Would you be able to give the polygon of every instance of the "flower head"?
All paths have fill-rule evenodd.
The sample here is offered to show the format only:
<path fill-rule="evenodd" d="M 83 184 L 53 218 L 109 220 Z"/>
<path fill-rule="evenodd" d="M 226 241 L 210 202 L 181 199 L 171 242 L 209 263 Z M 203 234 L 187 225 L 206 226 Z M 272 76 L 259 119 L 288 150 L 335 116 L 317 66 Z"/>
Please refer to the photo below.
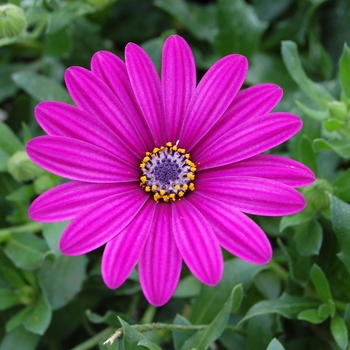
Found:
<path fill-rule="evenodd" d="M 170 299 L 177 285 L 183 260 L 194 275 L 205 284 L 214 285 L 220 281 L 223 269 L 221 246 L 238 257 L 253 263 L 264 264 L 270 260 L 272 253 L 270 243 L 261 229 L 243 213 L 274 216 L 293 214 L 305 207 L 303 196 L 293 188 L 313 183 L 314 176 L 308 168 L 295 161 L 274 155 L 259 154 L 291 138 L 301 127 L 302 123 L 297 116 L 287 113 L 270 113 L 282 96 L 281 88 L 272 84 L 264 84 L 248 88 L 239 93 L 247 71 L 247 58 L 235 54 L 224 57 L 211 67 L 197 85 L 195 64 L 190 48 L 181 37 L 174 35 L 166 40 L 163 51 L 161 81 L 148 55 L 137 45 L 129 43 L 125 51 L 125 62 L 109 52 L 98 52 L 92 58 L 90 71 L 80 67 L 70 67 L 65 74 L 66 85 L 77 107 L 58 102 L 43 102 L 36 107 L 35 114 L 39 123 L 48 135 L 35 138 L 28 143 L 27 150 L 31 159 L 46 170 L 72 180 L 48 191 L 36 199 L 30 207 L 29 216 L 34 220 L 46 222 L 73 219 L 62 235 L 60 246 L 63 253 L 70 255 L 84 254 L 106 244 L 102 261 L 102 277 L 109 288 L 117 288 L 126 280 L 137 263 L 142 289 L 149 302 L 155 305 L 162 305 Z"/>

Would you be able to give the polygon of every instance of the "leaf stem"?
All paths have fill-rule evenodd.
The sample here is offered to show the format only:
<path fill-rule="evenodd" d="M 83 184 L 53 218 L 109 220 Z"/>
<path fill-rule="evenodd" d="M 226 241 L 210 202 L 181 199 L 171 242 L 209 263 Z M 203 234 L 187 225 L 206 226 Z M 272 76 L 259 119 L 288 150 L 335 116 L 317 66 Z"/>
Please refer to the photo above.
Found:
<path fill-rule="evenodd" d="M 86 350 L 90 349 L 94 347 L 98 344 L 104 339 L 113 331 L 112 327 L 109 327 L 98 333 L 89 339 L 73 348 L 70 350 Z"/>
<path fill-rule="evenodd" d="M 273 259 L 272 259 L 269 264 L 269 267 L 285 282 L 287 282 L 289 275 L 287 271 L 283 268 Z"/>
<path fill-rule="evenodd" d="M 205 329 L 209 325 L 178 325 L 163 323 L 152 323 L 148 324 L 141 324 L 131 325 L 131 327 L 140 332 L 147 332 L 156 330 L 185 331 L 194 330 L 196 331 Z M 115 331 L 115 333 L 106 340 L 103 344 L 105 345 L 109 344 L 109 345 L 113 344 L 116 339 L 123 336 L 123 330 L 124 329 L 120 328 Z M 224 328 L 232 332 L 242 333 L 241 330 L 232 326 L 227 326 Z M 75 348 L 71 350 L 83 350 L 81 349 L 75 349 Z"/>
<path fill-rule="evenodd" d="M 10 239 L 11 235 L 17 233 L 21 233 L 27 231 L 29 231 L 35 233 L 41 231 L 42 227 L 42 224 L 37 222 L 31 221 L 25 224 L 1 229 L 0 230 L 0 243 L 5 242 Z"/>

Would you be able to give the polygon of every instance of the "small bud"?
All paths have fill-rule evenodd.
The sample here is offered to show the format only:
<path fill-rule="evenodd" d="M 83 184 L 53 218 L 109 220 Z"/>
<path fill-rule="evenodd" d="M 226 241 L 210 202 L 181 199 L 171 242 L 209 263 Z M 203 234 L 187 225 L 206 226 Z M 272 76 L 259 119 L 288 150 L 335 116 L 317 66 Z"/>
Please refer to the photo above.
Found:
<path fill-rule="evenodd" d="M 15 5 L 11 4 L 4 5 L 0 5 L 0 38 L 9 38 L 17 36 L 21 33 L 26 26 L 26 21 L 24 11 L 19 7 Z"/>
<path fill-rule="evenodd" d="M 330 203 L 330 199 L 328 193 L 333 193 L 333 187 L 324 179 L 316 179 L 316 181 L 311 185 L 303 189 L 303 193 L 307 201 L 308 205 L 312 206 L 315 209 L 321 210 L 329 207 Z"/>
<path fill-rule="evenodd" d="M 36 178 L 34 181 L 34 187 L 35 193 L 39 195 L 43 193 L 52 188 L 58 184 L 58 177 L 52 174 L 46 173 L 44 173 Z"/>
<path fill-rule="evenodd" d="M 20 182 L 30 181 L 36 178 L 36 177 L 45 171 L 39 167 L 30 159 L 25 151 L 18 151 L 12 155 L 8 161 L 8 165 L 7 167 L 8 171 L 12 176 L 15 179 Z"/>
<path fill-rule="evenodd" d="M 347 107 L 343 102 L 337 101 L 332 101 L 327 104 L 330 117 L 333 118 L 344 121 L 346 121 L 348 116 L 348 112 Z"/>

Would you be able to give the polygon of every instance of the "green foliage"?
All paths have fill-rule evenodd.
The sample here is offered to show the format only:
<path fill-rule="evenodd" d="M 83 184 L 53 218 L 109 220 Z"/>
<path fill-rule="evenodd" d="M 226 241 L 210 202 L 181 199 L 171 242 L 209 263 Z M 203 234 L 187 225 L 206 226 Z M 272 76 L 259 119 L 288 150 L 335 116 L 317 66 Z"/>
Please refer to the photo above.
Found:
<path fill-rule="evenodd" d="M 84 349 L 151 349 L 199 350 L 203 349 L 290 350 L 348 349 L 350 329 L 350 167 L 350 6 L 347 0 L 219 0 L 215 1 L 185 0 L 101 0 L 22 1 L 12 0 L 11 4 L 20 8 L 20 27 L 9 18 L 1 23 L 0 54 L 0 224 L 0 350 Z M 244 88 L 254 84 L 275 83 L 284 89 L 284 98 L 275 110 L 299 114 L 303 120 L 303 130 L 289 142 L 271 151 L 296 159 L 311 168 L 317 178 L 314 184 L 300 190 L 308 202 L 305 210 L 297 214 L 281 218 L 254 217 L 270 238 L 274 251 L 273 259 L 268 265 L 255 265 L 239 260 L 224 251 L 225 269 L 221 281 L 214 287 L 204 286 L 184 268 L 177 288 L 171 301 L 161 308 L 150 307 L 142 295 L 136 269 L 125 283 L 116 290 L 110 290 L 103 284 L 101 276 L 101 249 L 83 256 L 69 257 L 60 253 L 59 240 L 69 222 L 47 223 L 43 224 L 30 221 L 27 214 L 29 204 L 35 197 L 65 180 L 34 167 L 25 152 L 25 145 L 31 138 L 43 134 L 33 116 L 34 108 L 39 101 L 52 100 L 74 104 L 64 85 L 64 72 L 67 67 L 77 65 L 89 69 L 91 56 L 98 50 L 109 50 L 121 57 L 126 43 L 131 40 L 143 46 L 160 71 L 162 46 L 166 37 L 176 32 L 185 37 L 193 50 L 198 68 L 198 77 L 220 57 L 233 53 L 245 54 L 249 60 L 249 70 Z M 110 336 L 118 329 L 117 337 Z"/>

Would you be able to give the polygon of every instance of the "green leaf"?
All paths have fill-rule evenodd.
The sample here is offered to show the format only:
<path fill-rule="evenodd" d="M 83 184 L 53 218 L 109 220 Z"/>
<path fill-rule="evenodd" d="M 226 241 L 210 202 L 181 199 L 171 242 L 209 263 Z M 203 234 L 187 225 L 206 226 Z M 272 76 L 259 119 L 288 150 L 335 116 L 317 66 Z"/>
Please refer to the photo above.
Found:
<path fill-rule="evenodd" d="M 180 350 L 186 341 L 193 336 L 196 332 L 195 330 L 174 330 L 173 333 L 173 341 L 175 350 Z M 192 325 L 186 318 L 182 316 L 177 314 L 174 320 L 173 324 L 177 325 L 186 326 L 190 326 Z"/>
<path fill-rule="evenodd" d="M 14 73 L 12 77 L 16 84 L 20 87 L 31 96 L 31 97 L 40 102 L 42 101 L 49 100 L 60 101 L 68 103 L 73 103 L 67 91 L 63 87 L 62 85 L 52 79 L 42 75 L 32 72 L 20 72 L 18 73 Z"/>
<path fill-rule="evenodd" d="M 287 9 L 290 4 L 290 0 L 267 0 L 263 1 L 257 0 L 252 0 L 255 10 L 260 18 L 261 18 L 266 21 L 270 21 L 274 19 L 280 15 Z"/>
<path fill-rule="evenodd" d="M 344 350 L 347 348 L 348 342 L 348 334 L 346 326 L 342 318 L 341 318 L 336 314 L 331 320 L 330 330 L 337 344 L 340 348 Z"/>
<path fill-rule="evenodd" d="M 333 181 L 332 185 L 336 192 L 337 196 L 337 197 L 346 202 L 350 201 L 350 168 L 345 171 L 334 181 Z"/>
<path fill-rule="evenodd" d="M 0 350 L 18 349 L 25 350 L 35 350 L 38 343 L 40 339 L 39 335 L 29 332 L 22 327 L 20 327 L 5 335 L 2 341 L 0 346 Z"/>
<path fill-rule="evenodd" d="M 218 15 L 218 21 L 219 33 L 215 40 L 215 47 L 222 56 L 233 53 L 239 53 L 248 57 L 257 51 L 263 33 L 267 27 L 267 23 L 260 21 L 255 12 L 253 7 L 242 0 L 219 0 Z"/>
<path fill-rule="evenodd" d="M 269 314 L 275 313 L 280 315 L 286 318 L 296 318 L 298 314 L 304 310 L 315 307 L 319 307 L 319 302 L 314 299 L 306 297 L 294 296 L 284 293 L 281 297 L 275 300 L 265 300 L 257 303 L 250 308 L 244 317 L 239 323 L 240 325 L 247 320 L 258 315 Z"/>
<path fill-rule="evenodd" d="M 255 275 L 268 267 L 265 265 L 259 265 L 251 264 L 239 259 L 233 259 L 225 262 L 223 277 L 216 287 L 203 286 L 202 291 L 196 299 L 194 303 L 190 320 L 193 324 L 207 324 L 211 322 L 223 307 L 225 300 L 227 300 L 235 286 L 242 284 L 244 289 L 249 287 Z"/>
<path fill-rule="evenodd" d="M 137 346 L 142 346 L 150 350 L 161 350 L 161 348 L 159 346 L 147 339 L 144 339 L 140 340 L 137 344 Z"/>
<path fill-rule="evenodd" d="M 2 64 L 4 65 L 0 65 L 0 77 L 1 75 L 0 84 L 0 103 L 1 103 L 8 98 L 12 96 L 17 92 L 18 88 L 14 82 L 12 81 L 11 76 L 14 73 L 26 68 L 26 65 L 22 64 Z"/>
<path fill-rule="evenodd" d="M 6 153 L 9 156 L 13 155 L 15 152 L 20 151 L 24 149 L 24 147 L 20 141 L 10 128 L 4 122 L 0 122 L 0 149 Z"/>
<path fill-rule="evenodd" d="M 5 281 L 11 286 L 18 288 L 20 288 L 26 285 L 26 283 L 23 278 L 21 274 L 20 274 L 12 263 L 5 255 L 1 250 L 0 253 L 0 274 L 1 278 Z"/>
<path fill-rule="evenodd" d="M 217 13 L 216 5 L 211 4 L 203 6 L 195 4 L 189 3 L 183 0 L 155 0 L 153 5 L 157 6 L 170 14 L 183 24 L 197 39 L 203 40 L 207 40 L 212 43 L 218 32 L 216 21 L 216 11 Z"/>
<path fill-rule="evenodd" d="M 121 326 L 118 318 L 119 314 L 113 311 L 109 310 L 102 316 L 95 313 L 90 310 L 86 310 L 85 314 L 89 321 L 96 324 L 106 323 L 107 324 L 115 327 L 118 328 Z"/>
<path fill-rule="evenodd" d="M 313 109 L 309 107 L 297 100 L 295 102 L 300 109 L 308 116 L 318 121 L 325 121 L 329 116 L 328 112 L 326 110 L 322 111 Z"/>
<path fill-rule="evenodd" d="M 45 240 L 50 249 L 54 252 L 56 256 L 60 256 L 61 252 L 59 246 L 59 241 L 61 237 L 63 232 L 69 223 L 71 221 L 61 221 L 63 222 L 48 223 L 44 223 L 43 226 L 42 232 Z"/>
<path fill-rule="evenodd" d="M 305 94 L 319 107 L 323 109 L 326 107 L 328 102 L 334 100 L 334 99 L 326 89 L 322 86 L 310 80 L 306 75 L 300 61 L 298 50 L 296 43 L 289 41 L 283 41 L 281 51 L 282 49 L 282 54 L 283 60 L 289 73 L 294 80 Z"/>
<path fill-rule="evenodd" d="M 48 24 L 46 30 L 46 34 L 51 34 L 55 33 L 68 25 L 76 18 L 85 15 L 89 13 L 93 13 L 95 11 L 94 7 L 88 4 L 83 3 L 79 1 L 80 2 L 64 3 L 58 10 L 51 12 L 48 18 Z"/>
<path fill-rule="evenodd" d="M 192 275 L 190 275 L 186 277 L 182 279 L 181 279 L 173 295 L 173 297 L 178 298 L 185 298 L 197 296 L 200 293 L 202 285 L 199 280 Z"/>
<path fill-rule="evenodd" d="M 331 132 L 332 131 L 338 130 L 341 129 L 346 128 L 346 124 L 345 121 L 343 121 L 333 118 L 329 118 L 331 119 L 325 120 L 323 124 L 326 130 Z"/>
<path fill-rule="evenodd" d="M 275 338 L 270 342 L 270 343 L 267 348 L 266 350 L 285 350 L 285 349 L 281 343 Z"/>
<path fill-rule="evenodd" d="M 294 227 L 295 233 L 293 237 L 295 244 L 296 249 L 299 254 L 303 256 L 307 256 L 316 255 L 319 253 L 322 243 L 323 239 L 323 231 L 322 227 L 318 221 L 314 218 L 310 220 L 298 225 Z"/>
<path fill-rule="evenodd" d="M 288 246 L 283 244 L 279 238 L 278 242 L 283 252 L 287 255 L 288 261 L 288 265 L 290 273 L 290 277 L 297 283 L 305 286 L 308 284 L 309 276 L 309 272 L 311 268 L 311 260 L 309 256 L 303 256 L 299 254 L 295 247 L 294 240 L 290 240 Z"/>
<path fill-rule="evenodd" d="M 339 66 L 340 80 L 342 89 L 345 94 L 350 101 L 350 50 L 346 43 L 344 43 L 344 46 L 342 54 L 340 58 Z"/>
<path fill-rule="evenodd" d="M 259 315 L 255 317 L 248 320 L 246 330 L 247 328 L 247 348 L 257 350 L 265 350 L 268 345 L 273 337 L 272 324 L 271 320 L 271 316 L 267 314 L 263 315 Z"/>
<path fill-rule="evenodd" d="M 119 319 L 119 320 L 122 326 L 123 332 L 123 340 L 124 350 L 134 350 L 138 347 L 139 341 L 143 340 L 147 340 L 146 339 L 143 335 L 120 318 Z"/>
<path fill-rule="evenodd" d="M 335 196 L 331 195 L 330 197 L 331 201 L 331 208 L 333 223 L 333 227 L 340 245 L 341 251 L 337 255 L 347 268 L 350 273 L 350 205 L 342 201 Z"/>
<path fill-rule="evenodd" d="M 257 275 L 254 280 L 254 283 L 256 287 L 263 296 L 268 299 L 276 299 L 281 293 L 281 278 L 275 273 L 271 271 L 263 271 Z"/>
<path fill-rule="evenodd" d="M 238 284 L 240 285 L 235 286 L 232 293 L 233 293 L 232 300 L 231 313 L 235 312 L 240 306 L 242 302 L 244 293 L 242 284 Z"/>
<path fill-rule="evenodd" d="M 314 285 L 317 293 L 324 303 L 328 303 L 333 300 L 329 284 L 326 276 L 322 270 L 318 265 L 314 264 L 311 269 L 310 273 L 310 277 L 312 282 Z"/>
<path fill-rule="evenodd" d="M 38 273 L 38 279 L 43 293 L 49 302 L 53 310 L 57 309 L 65 305 L 73 299 L 76 294 L 80 292 L 84 280 L 86 276 L 86 271 L 87 259 L 85 255 L 72 257 L 61 255 L 53 263 L 49 261 L 45 261 Z"/>
<path fill-rule="evenodd" d="M 203 330 L 199 331 L 186 341 L 180 350 L 190 350 L 194 348 L 197 350 L 204 350 L 208 348 L 210 344 L 220 337 L 226 326 L 228 321 L 229 316 L 232 306 L 232 302 L 235 292 L 236 291 L 242 288 L 238 286 L 233 289 L 229 297 L 225 302 L 223 307 L 210 324 Z"/>
<path fill-rule="evenodd" d="M 6 332 L 11 332 L 22 324 L 28 315 L 33 311 L 34 305 L 35 304 L 31 304 L 29 305 L 28 305 L 9 319 L 5 324 Z"/>
<path fill-rule="evenodd" d="M 49 56 L 58 57 L 58 58 L 68 54 L 70 52 L 72 45 L 72 41 L 71 32 L 69 28 L 65 28 L 52 34 L 47 35 L 44 44 L 44 48 L 45 54 Z"/>
<path fill-rule="evenodd" d="M 332 150 L 342 157 L 346 159 L 350 159 L 350 140 L 325 140 L 320 138 L 314 140 L 314 147 L 316 152 L 317 152 L 325 150 Z"/>
<path fill-rule="evenodd" d="M 307 135 L 303 135 L 301 140 L 298 145 L 298 149 L 299 155 L 298 160 L 302 163 L 309 167 L 314 173 L 316 176 L 318 173 L 318 169 L 316 155 L 313 148 L 312 142 Z"/>
<path fill-rule="evenodd" d="M 325 315 L 321 316 L 320 316 L 317 310 L 315 309 L 309 309 L 301 311 L 297 316 L 297 319 L 302 320 L 309 322 L 313 324 L 318 324 L 323 322 L 328 318 L 328 314 L 326 317 Z"/>
<path fill-rule="evenodd" d="M 15 305 L 20 304 L 20 300 L 18 296 L 15 292 L 15 291 L 10 289 L 0 288 L 0 310 L 5 310 Z"/>
<path fill-rule="evenodd" d="M 31 233 L 27 232 L 17 233 L 16 235 L 12 235 L 11 239 L 9 240 L 4 251 L 7 255 L 17 267 L 31 270 L 35 269 L 42 263 L 46 253 L 48 249 L 46 243 L 40 238 Z"/>
<path fill-rule="evenodd" d="M 306 209 L 296 214 L 291 215 L 282 217 L 281 222 L 280 220 L 279 228 L 280 232 L 289 227 L 291 227 L 302 224 L 309 221 L 314 215 L 314 211 L 307 208 L 304 208 Z"/>
<path fill-rule="evenodd" d="M 51 308 L 49 304 L 41 294 L 37 300 L 32 311 L 28 315 L 23 323 L 25 329 L 33 333 L 43 335 L 50 324 L 52 316 Z"/>

